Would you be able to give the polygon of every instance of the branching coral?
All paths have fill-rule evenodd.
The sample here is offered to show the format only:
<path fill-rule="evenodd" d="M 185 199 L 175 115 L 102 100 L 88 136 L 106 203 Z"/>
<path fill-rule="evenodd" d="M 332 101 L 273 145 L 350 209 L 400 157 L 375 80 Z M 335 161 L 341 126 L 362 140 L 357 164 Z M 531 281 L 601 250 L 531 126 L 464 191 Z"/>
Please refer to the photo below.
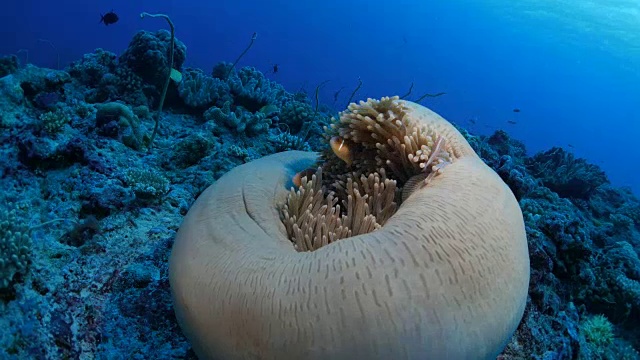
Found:
<path fill-rule="evenodd" d="M 0 210 L 0 290 L 6 289 L 11 283 L 15 274 L 26 271 L 27 267 L 31 260 L 31 239 L 29 236 L 27 227 L 20 223 L 15 210 L 2 208 Z"/>
<path fill-rule="evenodd" d="M 270 140 L 273 145 L 273 152 L 280 152 L 284 151 L 293 150 L 312 151 L 310 145 L 301 138 L 288 132 L 281 132 L 276 135 L 271 135 Z"/>
<path fill-rule="evenodd" d="M 204 118 L 208 120 L 212 120 L 238 134 L 243 134 L 249 137 L 268 132 L 269 127 L 271 124 L 271 119 L 265 113 L 259 112 L 253 113 L 248 111 L 241 106 L 232 107 L 232 101 L 227 101 L 219 108 L 214 106 L 204 112 Z"/>
<path fill-rule="evenodd" d="M 183 79 L 178 86 L 178 93 L 185 103 L 187 105 L 194 108 L 203 108 L 210 107 L 219 102 L 220 106 L 225 100 L 231 100 L 228 95 L 229 87 L 227 83 L 221 80 L 205 74 L 201 70 L 197 69 L 187 68 L 183 73 Z"/>
<path fill-rule="evenodd" d="M 257 112 L 264 106 L 271 104 L 281 105 L 279 103 L 285 98 L 286 90 L 279 84 L 266 78 L 260 71 L 252 67 L 245 67 L 230 73 L 226 78 L 234 98 L 234 104 L 242 106 L 251 112 Z"/>

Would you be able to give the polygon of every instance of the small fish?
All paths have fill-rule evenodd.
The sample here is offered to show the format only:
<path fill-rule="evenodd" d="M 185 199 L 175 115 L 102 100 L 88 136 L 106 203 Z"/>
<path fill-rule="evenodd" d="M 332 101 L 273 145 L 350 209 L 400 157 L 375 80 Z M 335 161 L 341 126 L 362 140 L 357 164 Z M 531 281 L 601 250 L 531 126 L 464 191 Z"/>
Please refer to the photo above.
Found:
<path fill-rule="evenodd" d="M 277 64 L 273 64 L 273 74 L 277 73 L 279 70 L 279 65 Z"/>
<path fill-rule="evenodd" d="M 506 122 L 513 125 L 517 124 L 517 122 L 513 120 L 509 120 Z"/>
<path fill-rule="evenodd" d="M 476 119 L 474 118 L 470 118 L 469 117 L 468 122 L 474 125 L 476 124 Z"/>
<path fill-rule="evenodd" d="M 330 144 L 331 148 L 336 156 L 347 164 L 347 166 L 351 166 L 353 159 L 352 153 L 347 142 L 342 137 L 335 136 L 330 139 Z"/>
<path fill-rule="evenodd" d="M 99 23 L 103 23 L 107 26 L 116 23 L 119 19 L 119 18 L 117 14 L 111 10 L 111 11 L 103 15 L 101 13 L 101 18 Z"/>
<path fill-rule="evenodd" d="M 297 187 L 301 187 L 302 185 L 302 179 L 306 177 L 306 181 L 310 181 L 312 180 L 312 176 L 316 173 L 316 169 L 310 168 L 297 173 L 292 180 L 293 184 Z"/>
<path fill-rule="evenodd" d="M 518 108 L 514 108 L 513 111 L 515 113 L 519 113 L 521 110 Z"/>
<path fill-rule="evenodd" d="M 568 147 L 573 148 L 575 147 L 571 144 L 567 144 Z"/>

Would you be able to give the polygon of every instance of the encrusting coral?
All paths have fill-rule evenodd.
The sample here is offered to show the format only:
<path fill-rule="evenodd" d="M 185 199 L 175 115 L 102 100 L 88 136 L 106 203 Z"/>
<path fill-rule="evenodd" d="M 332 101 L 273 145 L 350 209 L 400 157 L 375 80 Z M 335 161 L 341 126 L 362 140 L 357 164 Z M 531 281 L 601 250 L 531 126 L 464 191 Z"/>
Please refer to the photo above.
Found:
<path fill-rule="evenodd" d="M 479 158 L 461 134 L 448 121 L 421 105 L 396 98 L 385 98 L 351 105 L 327 131 L 327 139 L 352 158 L 350 164 L 328 147 L 320 156 L 312 152 L 289 151 L 267 156 L 232 169 L 204 191 L 190 208 L 176 236 L 169 264 L 169 275 L 176 318 L 200 359 L 495 359 L 510 339 L 524 313 L 529 281 L 529 259 L 523 217 L 515 197 L 500 177 Z M 289 191 L 294 183 L 300 187 Z"/>

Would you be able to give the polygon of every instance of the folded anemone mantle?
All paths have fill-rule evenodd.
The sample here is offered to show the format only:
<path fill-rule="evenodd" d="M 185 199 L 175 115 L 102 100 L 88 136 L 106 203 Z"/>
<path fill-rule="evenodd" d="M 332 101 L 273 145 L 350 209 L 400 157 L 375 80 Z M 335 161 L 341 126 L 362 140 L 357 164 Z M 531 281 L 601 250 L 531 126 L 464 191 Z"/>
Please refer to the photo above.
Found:
<path fill-rule="evenodd" d="M 327 151 L 321 154 L 305 152 L 283 152 L 234 168 L 202 193 L 187 214 L 177 234 L 170 260 L 170 281 L 177 319 L 200 359 L 495 359 L 510 339 L 523 315 L 529 280 L 529 261 L 523 218 L 516 199 L 502 180 L 481 160 L 458 131 L 443 118 L 423 106 L 393 97 L 352 104 L 327 131 Z M 385 201 L 384 209 L 375 204 Z"/>

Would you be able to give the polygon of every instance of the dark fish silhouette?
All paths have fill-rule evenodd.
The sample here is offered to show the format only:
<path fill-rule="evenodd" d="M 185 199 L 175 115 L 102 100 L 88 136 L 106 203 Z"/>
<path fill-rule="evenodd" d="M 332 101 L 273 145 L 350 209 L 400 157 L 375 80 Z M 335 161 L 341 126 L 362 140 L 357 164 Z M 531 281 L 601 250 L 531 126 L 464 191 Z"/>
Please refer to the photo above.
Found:
<path fill-rule="evenodd" d="M 520 111 L 520 109 L 518 108 L 514 108 L 513 111 L 515 113 L 519 113 Z"/>
<path fill-rule="evenodd" d="M 510 124 L 514 125 L 518 123 L 517 122 L 512 120 L 510 120 L 506 121 Z"/>
<path fill-rule="evenodd" d="M 278 64 L 273 64 L 273 74 L 277 73 L 279 71 L 279 67 Z"/>
<path fill-rule="evenodd" d="M 119 19 L 118 15 L 111 10 L 111 11 L 103 15 L 101 13 L 101 16 L 100 23 L 104 23 L 106 26 L 116 23 Z"/>

